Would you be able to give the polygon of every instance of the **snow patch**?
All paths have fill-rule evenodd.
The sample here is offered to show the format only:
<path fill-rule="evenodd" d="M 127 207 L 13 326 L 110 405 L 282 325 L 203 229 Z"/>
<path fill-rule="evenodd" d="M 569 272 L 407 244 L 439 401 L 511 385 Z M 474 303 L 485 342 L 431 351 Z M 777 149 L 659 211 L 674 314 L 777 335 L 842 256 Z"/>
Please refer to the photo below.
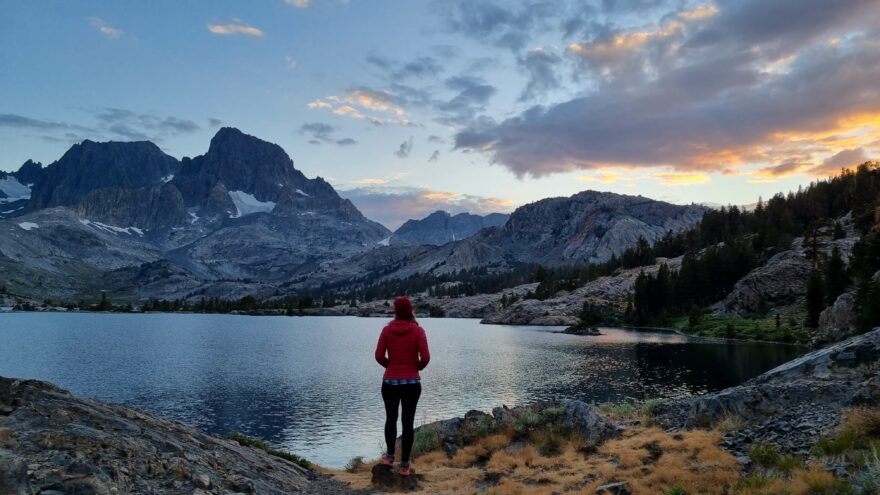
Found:
<path fill-rule="evenodd" d="M 377 242 L 378 245 L 385 246 L 389 246 L 391 237 L 389 236 Z"/>
<path fill-rule="evenodd" d="M 191 218 L 191 224 L 195 224 L 199 219 L 200 217 L 194 212 L 188 212 Z"/>
<path fill-rule="evenodd" d="M 22 222 L 17 224 L 19 225 L 18 226 L 24 230 L 29 231 L 33 229 L 38 229 L 39 225 L 35 223 L 31 222 Z"/>
<path fill-rule="evenodd" d="M 19 207 L 11 210 L 5 211 L 0 211 L 0 214 L 10 214 L 20 210 L 24 208 L 23 207 Z"/>
<path fill-rule="evenodd" d="M 108 233 L 117 234 L 126 234 L 131 235 L 136 234 L 140 236 L 144 236 L 144 232 L 142 229 L 135 227 L 126 227 L 124 228 L 110 225 L 99 222 L 91 221 L 87 219 L 80 219 L 79 222 L 85 226 L 89 226 Z"/>
<path fill-rule="evenodd" d="M 164 183 L 167 183 L 174 179 L 174 174 L 171 174 L 166 176 L 161 179 Z"/>
<path fill-rule="evenodd" d="M 242 191 L 229 191 L 229 195 L 236 207 L 237 212 L 230 217 L 237 218 L 251 214 L 263 212 L 270 213 L 275 207 L 276 203 L 269 201 L 263 202 L 258 200 L 252 195 Z"/>
<path fill-rule="evenodd" d="M 306 197 L 310 197 L 312 196 L 307 193 L 306 193 L 300 189 L 296 189 L 295 192 Z"/>
<path fill-rule="evenodd" d="M 7 177 L 0 179 L 0 190 L 5 194 L 6 198 L 0 198 L 0 204 L 12 202 L 20 200 L 29 199 L 31 195 L 31 188 L 28 186 L 21 183 L 13 176 L 7 176 Z"/>

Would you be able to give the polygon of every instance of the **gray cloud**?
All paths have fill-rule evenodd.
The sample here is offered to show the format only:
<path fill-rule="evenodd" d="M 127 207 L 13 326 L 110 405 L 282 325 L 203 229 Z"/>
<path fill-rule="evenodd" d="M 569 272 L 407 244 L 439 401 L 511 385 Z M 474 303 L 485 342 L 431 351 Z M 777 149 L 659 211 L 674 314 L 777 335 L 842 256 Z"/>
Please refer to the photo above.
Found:
<path fill-rule="evenodd" d="M 161 141 L 166 137 L 195 132 L 201 128 L 195 122 L 171 116 L 162 117 L 151 114 L 139 113 L 130 110 L 115 108 L 105 108 L 94 113 L 100 124 L 100 128 L 111 134 L 134 140 L 142 140 Z"/>
<path fill-rule="evenodd" d="M 430 156 L 428 160 L 428 162 L 437 162 L 439 159 L 440 151 L 438 150 L 434 150 Z"/>
<path fill-rule="evenodd" d="M 839 173 L 842 169 L 852 167 L 868 161 L 868 157 L 863 148 L 856 148 L 843 150 L 824 160 L 822 164 L 811 170 L 811 172 L 830 175 Z"/>
<path fill-rule="evenodd" d="M 407 158 L 410 154 L 412 150 L 413 146 L 413 139 L 411 136 L 408 140 L 401 143 L 398 149 L 393 154 L 399 158 Z"/>
<path fill-rule="evenodd" d="M 223 126 L 224 125 L 224 121 L 220 119 L 216 118 L 208 118 L 209 126 L 213 128 L 218 128 Z"/>
<path fill-rule="evenodd" d="M 445 2 L 438 4 L 450 30 L 481 41 L 487 41 L 497 46 L 516 51 L 520 51 L 531 38 L 534 31 L 558 14 L 558 4 L 554 2 L 540 2 L 521 3 L 515 7 L 503 6 L 495 2 L 486 0 L 458 0 L 451 2 Z"/>
<path fill-rule="evenodd" d="M 617 30 L 572 46 L 570 53 L 582 63 L 584 91 L 580 97 L 548 106 L 536 106 L 498 122 L 484 117 L 473 120 L 454 137 L 458 150 L 489 153 L 493 161 L 505 166 L 518 175 L 540 176 L 560 172 L 606 166 L 671 166 L 681 170 L 725 170 L 742 162 L 774 161 L 777 166 L 803 153 L 802 144 L 786 141 L 785 135 L 816 133 L 835 129 L 848 115 L 880 114 L 880 33 L 876 28 L 880 13 L 880 4 L 863 0 L 834 2 L 790 0 L 719 1 L 717 14 L 697 16 L 682 11 L 666 17 L 657 26 L 640 29 L 639 33 Z M 791 12 L 818 11 L 793 16 Z"/>
<path fill-rule="evenodd" d="M 443 72 L 443 66 L 438 63 L 433 57 L 427 56 L 419 56 L 411 60 L 404 62 L 393 60 L 384 56 L 375 54 L 371 54 L 366 57 L 367 62 L 381 70 L 386 78 L 392 81 L 401 81 L 412 77 L 419 78 L 435 76 Z"/>
<path fill-rule="evenodd" d="M 530 100 L 535 98 L 546 92 L 560 87 L 560 82 L 556 72 L 557 66 L 562 62 L 562 58 L 548 51 L 541 49 L 528 51 L 525 55 L 519 57 L 518 64 L 529 74 L 529 81 L 520 96 L 520 101 Z"/>
<path fill-rule="evenodd" d="M 198 130 L 199 126 L 192 121 L 171 116 L 164 117 L 148 114 L 137 113 L 130 110 L 114 108 L 105 108 L 98 110 L 90 110 L 97 122 L 96 126 L 89 126 L 44 120 L 13 114 L 0 114 L 0 127 L 37 129 L 48 132 L 64 131 L 64 141 L 80 141 L 87 138 L 103 140 L 119 137 L 131 140 L 149 140 L 158 142 L 169 136 L 191 133 Z M 50 135 L 42 137 L 50 141 L 61 137 Z"/>
<path fill-rule="evenodd" d="M 357 141 L 348 137 L 338 139 L 334 136 L 336 132 L 336 128 L 329 124 L 319 122 L 303 123 L 298 132 L 302 135 L 308 136 L 311 138 L 308 143 L 316 145 L 324 143 L 333 143 L 339 146 L 349 146 L 357 144 Z"/>
<path fill-rule="evenodd" d="M 462 125 L 472 120 L 478 112 L 483 111 L 490 98 L 497 92 L 496 88 L 481 78 L 470 76 L 459 76 L 448 79 L 445 83 L 447 88 L 458 93 L 450 100 L 436 103 L 435 108 L 445 114 L 437 121 L 449 125 Z"/>
<path fill-rule="evenodd" d="M 441 144 L 446 142 L 446 140 L 436 135 L 429 135 L 427 139 L 427 142 L 432 143 L 436 143 Z"/>
<path fill-rule="evenodd" d="M 61 122 L 41 120 L 28 117 L 16 114 L 0 114 L 0 127 L 22 128 L 26 128 L 42 130 L 62 130 L 66 129 L 87 130 L 92 130 L 82 126 L 68 124 Z"/>

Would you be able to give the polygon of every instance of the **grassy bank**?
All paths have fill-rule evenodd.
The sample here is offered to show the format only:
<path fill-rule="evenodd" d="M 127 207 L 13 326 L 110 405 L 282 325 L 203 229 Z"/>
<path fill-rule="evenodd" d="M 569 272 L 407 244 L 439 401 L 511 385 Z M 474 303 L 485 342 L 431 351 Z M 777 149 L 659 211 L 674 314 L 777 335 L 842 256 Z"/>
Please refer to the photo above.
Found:
<path fill-rule="evenodd" d="M 544 411 L 518 418 L 516 422 L 501 428 L 475 428 L 465 446 L 449 457 L 440 449 L 439 430 L 423 429 L 417 439 L 416 471 L 421 475 L 422 494 L 475 494 L 548 495 L 556 493 L 596 493 L 596 489 L 605 484 L 624 481 L 633 495 L 687 495 L 710 494 L 767 495 L 854 495 L 862 493 L 880 493 L 880 409 L 857 409 L 848 412 L 838 432 L 817 442 L 809 461 L 791 455 L 770 444 L 754 445 L 749 453 L 751 465 L 745 469 L 731 454 L 720 447 L 722 434 L 742 427 L 742 421 L 735 417 L 727 417 L 712 429 L 668 433 L 652 425 L 650 414 L 656 402 L 642 404 L 610 404 L 599 406 L 602 411 L 627 426 L 622 435 L 597 446 L 566 430 L 558 420 L 560 411 Z M 331 471 L 337 478 L 357 488 L 369 488 L 371 462 L 357 462 L 344 471 Z M 838 465 L 847 465 L 847 475 L 839 478 L 825 468 Z"/>
<path fill-rule="evenodd" d="M 753 318 L 730 317 L 724 318 L 706 315 L 697 322 L 693 322 L 686 316 L 670 319 L 665 322 L 665 326 L 687 334 L 698 336 L 749 340 L 782 342 L 787 343 L 808 343 L 810 336 L 807 330 L 799 323 L 800 320 L 793 316 L 777 318 L 773 316 Z"/>

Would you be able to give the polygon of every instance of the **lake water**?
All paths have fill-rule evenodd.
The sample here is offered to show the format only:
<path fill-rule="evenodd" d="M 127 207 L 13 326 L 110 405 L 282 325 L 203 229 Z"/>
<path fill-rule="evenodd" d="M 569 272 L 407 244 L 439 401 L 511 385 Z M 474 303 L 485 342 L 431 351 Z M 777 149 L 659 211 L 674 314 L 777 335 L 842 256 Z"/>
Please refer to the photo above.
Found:
<path fill-rule="evenodd" d="M 79 395 L 134 406 L 221 434 L 238 430 L 322 464 L 338 468 L 354 455 L 375 456 L 380 452 L 384 412 L 379 393 L 383 369 L 372 360 L 376 340 L 385 320 L 350 317 L 257 317 L 221 315 L 12 313 L 0 315 L 0 375 L 48 380 Z M 559 328 L 480 325 L 477 320 L 420 319 L 428 335 L 433 360 L 423 374 L 423 391 L 416 424 L 465 414 L 470 409 L 489 411 L 500 404 L 515 405 L 540 400 L 574 398 L 594 402 L 680 396 L 718 390 L 742 382 L 804 352 L 799 347 L 764 344 L 725 344 L 696 342 L 675 334 L 644 333 L 605 328 L 601 337 L 572 336 L 556 333 Z"/>

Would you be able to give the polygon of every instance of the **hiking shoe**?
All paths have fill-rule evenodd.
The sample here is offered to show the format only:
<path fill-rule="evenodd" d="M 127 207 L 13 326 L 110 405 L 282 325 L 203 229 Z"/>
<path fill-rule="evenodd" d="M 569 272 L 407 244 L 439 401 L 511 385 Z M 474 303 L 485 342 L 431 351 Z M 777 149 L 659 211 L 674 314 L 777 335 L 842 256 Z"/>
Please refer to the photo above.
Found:
<path fill-rule="evenodd" d="M 399 469 L 399 475 L 405 477 L 411 475 L 411 463 L 401 463 Z"/>
<path fill-rule="evenodd" d="M 387 466 L 392 467 L 394 463 L 394 457 L 386 454 L 384 454 L 381 459 L 382 464 Z"/>

